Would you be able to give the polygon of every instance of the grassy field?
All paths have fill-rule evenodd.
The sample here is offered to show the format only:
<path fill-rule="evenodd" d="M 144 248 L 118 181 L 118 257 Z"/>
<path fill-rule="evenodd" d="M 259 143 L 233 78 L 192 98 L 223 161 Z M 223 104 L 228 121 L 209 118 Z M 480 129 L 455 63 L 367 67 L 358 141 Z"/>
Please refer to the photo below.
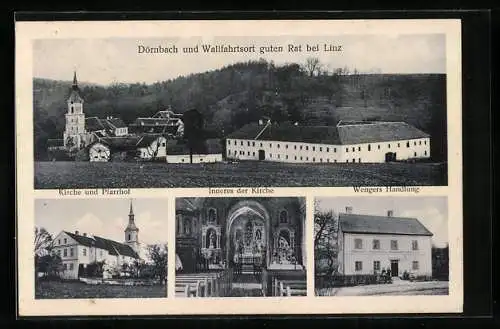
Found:
<path fill-rule="evenodd" d="M 165 286 L 158 285 L 152 286 L 126 286 L 104 285 L 88 285 L 82 282 L 70 281 L 65 282 L 55 281 L 40 281 L 35 284 L 35 299 L 66 299 L 75 298 L 79 299 L 92 298 L 165 298 L 167 294 Z"/>
<path fill-rule="evenodd" d="M 446 165 L 433 163 L 392 163 L 370 164 L 357 163 L 349 164 L 290 164 L 266 162 L 245 162 L 233 163 L 195 164 L 139 163 L 117 162 L 104 163 L 82 162 L 35 162 L 35 189 L 81 188 L 137 188 L 208 187 L 302 187 L 377 186 L 435 186 L 447 184 Z"/>

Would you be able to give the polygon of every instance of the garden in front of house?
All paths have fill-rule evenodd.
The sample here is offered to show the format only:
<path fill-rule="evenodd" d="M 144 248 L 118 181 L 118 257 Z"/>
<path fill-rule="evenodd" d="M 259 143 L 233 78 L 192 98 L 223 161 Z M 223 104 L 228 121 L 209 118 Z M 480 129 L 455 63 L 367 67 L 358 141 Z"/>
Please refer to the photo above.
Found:
<path fill-rule="evenodd" d="M 74 299 L 105 298 L 167 298 L 167 289 L 165 285 L 126 285 L 88 284 L 75 280 L 38 280 L 35 284 L 35 299 Z"/>

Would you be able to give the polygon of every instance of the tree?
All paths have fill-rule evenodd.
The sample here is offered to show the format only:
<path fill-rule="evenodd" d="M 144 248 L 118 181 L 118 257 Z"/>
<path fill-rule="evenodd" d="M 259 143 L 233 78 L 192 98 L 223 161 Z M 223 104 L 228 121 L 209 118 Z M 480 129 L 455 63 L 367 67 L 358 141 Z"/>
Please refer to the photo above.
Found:
<path fill-rule="evenodd" d="M 316 273 L 324 272 L 328 275 L 330 275 L 337 271 L 338 241 L 337 233 L 338 231 L 338 216 L 332 211 L 321 211 L 317 202 L 315 206 L 314 223 L 314 240 Z"/>
<path fill-rule="evenodd" d="M 192 163 L 192 156 L 194 151 L 197 151 L 204 142 L 204 137 L 203 124 L 204 126 L 203 118 L 200 112 L 196 109 L 192 109 L 187 111 L 183 113 L 184 129 L 184 137 L 187 141 L 190 153 L 190 163 Z"/>
<path fill-rule="evenodd" d="M 310 57 L 308 58 L 307 58 L 304 67 L 305 65 L 305 69 L 308 73 L 310 77 L 314 76 L 315 73 L 319 73 L 321 70 L 321 64 L 319 58 L 315 57 Z"/>
<path fill-rule="evenodd" d="M 36 267 L 36 273 L 44 273 L 45 276 L 56 276 L 61 272 L 63 268 L 63 264 L 61 259 L 59 255 L 46 254 L 46 255 L 36 258 L 35 269 Z"/>
<path fill-rule="evenodd" d="M 163 283 L 167 275 L 168 256 L 168 252 L 167 245 L 162 245 L 156 244 L 148 246 L 147 250 L 152 263 L 152 267 L 155 277 L 158 277 L 161 284 Z"/>
<path fill-rule="evenodd" d="M 49 253 L 52 248 L 52 237 L 50 233 L 44 228 L 35 227 L 34 234 L 35 232 L 34 245 L 34 253 L 37 255 L 41 256 Z"/>

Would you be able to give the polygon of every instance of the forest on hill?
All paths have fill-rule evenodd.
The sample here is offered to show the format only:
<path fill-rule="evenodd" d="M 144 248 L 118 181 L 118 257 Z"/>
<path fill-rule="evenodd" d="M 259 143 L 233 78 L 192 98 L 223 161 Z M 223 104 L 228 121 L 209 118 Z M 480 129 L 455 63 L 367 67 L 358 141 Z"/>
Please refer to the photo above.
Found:
<path fill-rule="evenodd" d="M 402 120 L 432 135 L 431 153 L 436 161 L 446 161 L 446 78 L 444 74 L 363 74 L 342 68 L 331 71 L 323 70 L 320 62 L 314 59 L 309 59 L 303 64 L 296 63 L 279 65 L 264 60 L 244 62 L 226 66 L 217 70 L 193 74 L 150 84 L 137 83 L 131 84 L 116 83 L 108 86 L 80 83 L 80 93 L 84 100 L 84 111 L 87 117 L 94 116 L 102 117 L 113 116 L 122 118 L 128 125 L 138 117 L 147 117 L 170 106 L 174 112 L 182 113 L 190 109 L 196 109 L 203 114 L 206 130 L 211 137 L 222 137 L 250 122 L 266 115 L 276 122 L 292 121 L 304 125 L 334 125 L 340 120 Z M 66 103 L 72 82 L 34 78 L 33 85 L 35 144 L 35 158 L 44 159 L 47 138 L 62 138 L 65 123 Z"/>

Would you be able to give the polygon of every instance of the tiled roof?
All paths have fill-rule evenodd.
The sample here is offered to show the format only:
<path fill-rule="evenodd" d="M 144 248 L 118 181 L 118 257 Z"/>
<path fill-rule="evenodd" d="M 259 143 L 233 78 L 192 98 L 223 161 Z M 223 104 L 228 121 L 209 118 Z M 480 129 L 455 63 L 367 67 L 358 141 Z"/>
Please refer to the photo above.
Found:
<path fill-rule="evenodd" d="M 165 118 L 137 118 L 132 125 L 141 126 L 158 126 L 167 125 L 171 124 L 170 120 Z"/>
<path fill-rule="evenodd" d="M 137 136 L 133 135 L 135 136 L 112 137 L 104 137 L 100 138 L 97 142 L 99 142 L 109 147 L 114 150 L 122 151 L 135 150 L 139 141 L 142 137 L 141 136 Z"/>
<path fill-rule="evenodd" d="M 359 123 L 353 124 L 341 124 L 337 126 L 306 126 L 294 125 L 287 123 L 278 125 L 274 124 L 268 125 L 259 125 L 256 123 L 247 124 L 240 129 L 227 136 L 227 138 L 240 139 L 249 139 L 291 142 L 297 142 L 342 145 L 348 145 L 366 143 L 416 139 L 429 137 L 429 135 L 406 123 L 402 122 L 381 122 Z"/>
<path fill-rule="evenodd" d="M 113 117 L 105 120 L 111 123 L 114 128 L 124 128 L 128 126 L 119 118 L 115 118 Z"/>
<path fill-rule="evenodd" d="M 79 235 L 70 232 L 64 231 L 64 232 L 80 244 L 87 247 L 94 247 L 106 250 L 112 255 L 119 255 L 128 256 L 134 258 L 139 258 L 139 255 L 129 246 L 122 243 L 96 236 L 91 237 Z"/>
<path fill-rule="evenodd" d="M 362 123 L 342 125 L 342 124 L 338 126 L 338 133 L 342 144 L 346 145 L 368 143 L 416 139 L 429 137 L 428 134 L 404 122 L 373 122 L 371 123 Z"/>
<path fill-rule="evenodd" d="M 340 227 L 343 232 L 356 233 L 363 233 L 409 235 L 413 235 L 432 236 L 433 234 L 422 224 L 415 218 L 379 216 L 354 214 L 353 214 L 339 213 L 339 221 Z"/>
<path fill-rule="evenodd" d="M 163 136 L 162 134 L 144 134 L 140 140 L 138 141 L 136 146 L 139 147 L 146 147 L 151 145 L 154 141 Z"/>
<path fill-rule="evenodd" d="M 299 142 L 312 143 L 339 144 L 339 137 L 335 126 L 296 126 L 288 123 L 284 124 L 276 125 L 273 124 L 266 127 L 265 125 L 259 125 L 256 123 L 252 123 L 246 125 L 229 135 L 228 138 L 239 139 L 251 139 L 277 141 Z"/>
<path fill-rule="evenodd" d="M 85 119 L 85 129 L 90 132 L 92 132 L 100 130 L 105 130 L 106 128 L 98 117 L 89 117 Z"/>
<path fill-rule="evenodd" d="M 218 154 L 222 153 L 222 146 L 219 139 L 207 139 L 201 149 L 194 152 L 193 154 Z M 190 152 L 187 143 L 180 143 L 176 140 L 167 140 L 167 155 L 189 155 Z"/>

